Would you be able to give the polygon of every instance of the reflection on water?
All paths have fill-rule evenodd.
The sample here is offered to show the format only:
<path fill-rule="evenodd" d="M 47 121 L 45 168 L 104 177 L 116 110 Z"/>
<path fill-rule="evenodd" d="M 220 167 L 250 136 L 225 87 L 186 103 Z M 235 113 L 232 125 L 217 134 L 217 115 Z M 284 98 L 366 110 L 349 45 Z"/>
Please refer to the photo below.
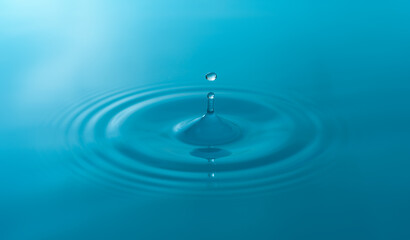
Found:
<path fill-rule="evenodd" d="M 207 160 L 209 165 L 208 176 L 211 180 L 215 178 L 215 162 L 217 159 L 231 155 L 232 154 L 228 151 L 223 149 L 213 147 L 210 147 L 206 148 L 197 148 L 190 152 L 191 155 L 194 156 Z"/>
<path fill-rule="evenodd" d="M 191 155 L 201 158 L 206 159 L 211 162 L 214 162 L 214 160 L 220 158 L 228 156 L 232 154 L 228 151 L 227 150 L 213 147 L 209 147 L 207 148 L 197 148 L 190 152 Z"/>

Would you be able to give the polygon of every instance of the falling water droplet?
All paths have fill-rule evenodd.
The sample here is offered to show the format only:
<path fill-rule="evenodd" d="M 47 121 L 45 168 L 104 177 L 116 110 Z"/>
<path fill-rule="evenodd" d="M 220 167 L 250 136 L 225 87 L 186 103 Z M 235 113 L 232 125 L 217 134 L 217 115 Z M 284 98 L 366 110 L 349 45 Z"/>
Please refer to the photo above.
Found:
<path fill-rule="evenodd" d="M 213 92 L 209 92 L 207 96 L 208 100 L 207 113 L 214 113 L 214 102 L 215 94 Z"/>
<path fill-rule="evenodd" d="M 208 73 L 206 75 L 206 79 L 209 81 L 215 81 L 217 77 L 217 74 L 213 72 Z"/>

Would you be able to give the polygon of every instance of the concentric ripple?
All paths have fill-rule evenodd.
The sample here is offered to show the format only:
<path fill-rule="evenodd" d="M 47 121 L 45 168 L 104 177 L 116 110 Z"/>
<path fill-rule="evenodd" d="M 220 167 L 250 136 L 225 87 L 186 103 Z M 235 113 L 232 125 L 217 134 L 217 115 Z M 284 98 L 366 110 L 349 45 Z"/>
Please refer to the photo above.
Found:
<path fill-rule="evenodd" d="M 304 104 L 281 97 L 233 89 L 213 89 L 217 96 L 215 110 L 219 116 L 228 119 L 241 128 L 241 137 L 237 140 L 224 145 L 212 146 L 194 146 L 179 140 L 174 129 L 183 122 L 203 115 L 206 110 L 206 92 L 203 88 L 187 87 L 168 88 L 137 90 L 129 90 L 96 97 L 75 108 L 64 121 L 65 133 L 68 148 L 74 154 L 72 165 L 74 170 L 91 179 L 126 191 L 154 191 L 195 194 L 231 194 L 237 192 L 252 192 L 273 189 L 290 185 L 304 180 L 328 161 L 327 155 L 334 139 L 334 129 L 329 120 L 324 120 L 323 115 Z"/>

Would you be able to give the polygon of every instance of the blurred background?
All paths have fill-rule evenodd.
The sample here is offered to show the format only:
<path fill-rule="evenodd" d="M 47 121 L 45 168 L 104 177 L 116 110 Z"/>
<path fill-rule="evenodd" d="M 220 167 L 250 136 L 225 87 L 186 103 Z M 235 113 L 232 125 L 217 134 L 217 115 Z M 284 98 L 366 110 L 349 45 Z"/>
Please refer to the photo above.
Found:
<path fill-rule="evenodd" d="M 100 1 L 2 0 L 0 7 L 0 239 L 267 239 L 410 239 L 410 147 L 410 108 L 410 2 L 398 0 L 389 1 L 347 0 L 343 1 L 295 0 L 266 1 L 262 0 L 222 0 L 196 1 L 180 0 Z M 143 193 L 121 196 L 103 191 L 98 185 L 75 176 L 65 162 L 62 139 L 53 122 L 63 112 L 77 102 L 95 94 L 123 89 L 171 84 L 181 86 L 205 85 L 204 74 L 211 71 L 218 73 L 217 86 L 239 87 L 273 93 L 287 93 L 309 99 L 322 111 L 342 124 L 345 130 L 344 143 L 334 154 L 334 167 L 325 175 L 315 177 L 314 183 L 278 192 L 273 191 L 260 195 L 247 195 L 230 198 L 177 196 L 166 194 L 147 195 Z"/>

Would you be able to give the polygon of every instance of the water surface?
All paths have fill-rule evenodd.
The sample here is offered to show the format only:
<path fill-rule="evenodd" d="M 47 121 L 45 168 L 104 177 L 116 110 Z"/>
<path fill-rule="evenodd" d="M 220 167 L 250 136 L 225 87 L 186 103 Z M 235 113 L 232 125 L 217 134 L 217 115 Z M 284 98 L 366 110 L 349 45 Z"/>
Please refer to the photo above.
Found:
<path fill-rule="evenodd" d="M 410 133 L 409 95 L 410 29 L 409 4 L 403 1 L 347 1 L 336 3 L 324 3 L 320 1 L 175 1 L 141 1 L 137 3 L 98 1 L 59 1 L 3 1 L 0 6 L 0 99 L 2 106 L 0 123 L 0 239 L 351 239 L 409 239 L 410 163 L 409 137 Z M 241 136 L 235 141 L 215 146 L 190 145 L 178 138 L 174 128 L 182 122 L 200 117 L 206 112 L 206 93 L 215 92 L 215 112 L 241 127 Z M 213 70 L 219 75 L 215 81 L 207 82 L 203 75 Z"/>

